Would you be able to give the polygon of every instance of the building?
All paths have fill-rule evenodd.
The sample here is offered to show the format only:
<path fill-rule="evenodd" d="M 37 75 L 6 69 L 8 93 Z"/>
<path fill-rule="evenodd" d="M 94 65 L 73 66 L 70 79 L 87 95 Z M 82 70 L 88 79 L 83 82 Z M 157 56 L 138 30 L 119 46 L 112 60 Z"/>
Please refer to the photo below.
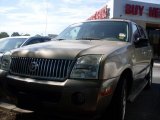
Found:
<path fill-rule="evenodd" d="M 128 19 L 133 21 L 142 26 L 147 30 L 151 45 L 152 45 L 155 57 L 160 57 L 160 1 L 159 4 L 155 4 L 142 2 L 127 0 L 106 0 L 107 2 L 101 9 L 95 12 L 92 16 L 88 18 L 88 20 L 103 19 Z M 158 0 L 157 1 L 158 3 Z"/>

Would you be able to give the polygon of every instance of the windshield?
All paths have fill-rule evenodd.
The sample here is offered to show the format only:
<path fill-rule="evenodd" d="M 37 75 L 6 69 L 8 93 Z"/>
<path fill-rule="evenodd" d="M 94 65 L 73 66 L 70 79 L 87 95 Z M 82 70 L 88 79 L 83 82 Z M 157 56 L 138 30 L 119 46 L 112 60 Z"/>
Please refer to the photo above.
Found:
<path fill-rule="evenodd" d="M 4 39 L 0 39 L 0 53 L 3 53 L 10 50 L 20 47 L 22 44 L 27 38 L 2 38 Z"/>
<path fill-rule="evenodd" d="M 86 22 L 82 23 L 74 24 L 65 29 L 57 38 L 59 40 L 109 40 L 122 41 L 127 42 L 128 40 L 128 24 L 127 22 L 119 21 L 94 21 L 90 22 Z"/>

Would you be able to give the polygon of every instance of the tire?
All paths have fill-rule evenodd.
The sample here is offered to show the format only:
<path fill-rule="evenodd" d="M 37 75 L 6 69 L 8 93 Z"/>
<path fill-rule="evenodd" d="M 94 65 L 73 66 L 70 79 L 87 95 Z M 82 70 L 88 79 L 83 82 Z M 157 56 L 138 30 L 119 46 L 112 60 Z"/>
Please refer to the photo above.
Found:
<path fill-rule="evenodd" d="M 122 77 L 117 85 L 117 89 L 116 87 L 115 93 L 112 100 L 110 109 L 111 109 L 110 119 L 113 120 L 124 120 L 126 111 L 127 97 L 127 90 L 126 77 L 123 77 L 123 79 Z"/>
<path fill-rule="evenodd" d="M 152 85 L 152 77 L 153 73 L 152 69 L 153 71 L 153 66 L 151 64 L 149 72 L 146 77 L 146 79 L 148 82 L 145 88 L 148 89 L 150 89 Z"/>

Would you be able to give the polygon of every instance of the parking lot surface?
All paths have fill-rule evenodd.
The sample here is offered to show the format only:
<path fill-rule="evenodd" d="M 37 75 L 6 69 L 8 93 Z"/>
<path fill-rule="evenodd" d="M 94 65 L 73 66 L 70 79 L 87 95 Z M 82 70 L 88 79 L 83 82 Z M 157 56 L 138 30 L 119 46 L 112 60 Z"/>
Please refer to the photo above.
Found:
<path fill-rule="evenodd" d="M 149 90 L 145 90 L 145 88 L 135 100 L 133 103 L 129 103 L 127 104 L 126 119 L 124 120 L 160 120 L 160 63 L 156 63 L 154 64 L 153 75 L 153 84 L 151 89 Z M 50 115 L 49 115 L 43 111 L 44 112 L 38 113 L 26 113 L 24 114 L 20 113 L 16 113 L 7 111 L 0 109 L 0 120 L 61 120 L 67 120 L 65 119 L 60 118 Z"/>
<path fill-rule="evenodd" d="M 156 62 L 154 65 L 153 72 L 153 84 L 151 89 L 147 90 L 143 90 L 143 92 L 137 97 L 133 103 L 129 103 L 127 107 L 126 120 L 160 120 L 160 63 Z"/>

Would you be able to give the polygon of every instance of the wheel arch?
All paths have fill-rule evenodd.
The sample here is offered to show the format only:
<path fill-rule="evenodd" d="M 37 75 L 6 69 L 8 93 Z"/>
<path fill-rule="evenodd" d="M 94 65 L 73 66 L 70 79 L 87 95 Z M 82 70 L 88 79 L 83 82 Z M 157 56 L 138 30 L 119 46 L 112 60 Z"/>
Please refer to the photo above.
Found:
<path fill-rule="evenodd" d="M 127 69 L 123 70 L 119 78 L 117 85 L 121 82 L 122 79 L 123 81 L 124 76 L 126 78 L 127 90 L 127 96 L 128 96 L 132 89 L 133 79 L 133 73 L 131 69 L 132 68 L 125 68 Z"/>

